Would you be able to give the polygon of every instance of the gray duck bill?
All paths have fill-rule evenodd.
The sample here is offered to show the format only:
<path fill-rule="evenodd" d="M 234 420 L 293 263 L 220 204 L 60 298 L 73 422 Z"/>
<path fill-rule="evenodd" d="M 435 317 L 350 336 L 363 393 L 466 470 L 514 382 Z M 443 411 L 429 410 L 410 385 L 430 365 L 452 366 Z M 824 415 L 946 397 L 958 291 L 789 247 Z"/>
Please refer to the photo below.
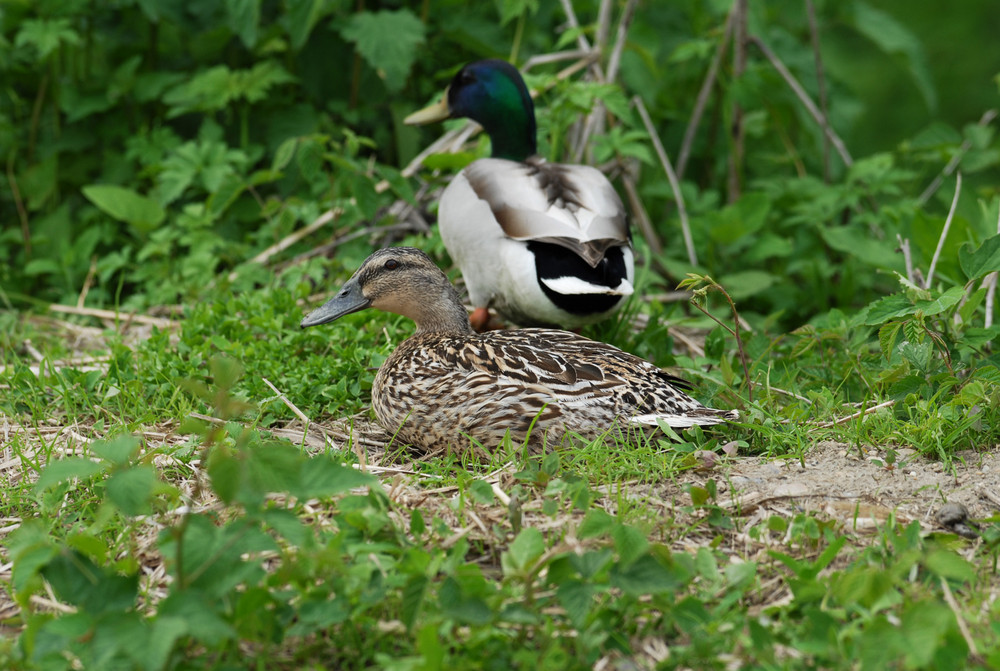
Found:
<path fill-rule="evenodd" d="M 362 310 L 370 306 L 372 302 L 362 294 L 360 285 L 352 277 L 334 297 L 302 319 L 299 327 L 304 328 L 328 323 L 348 314 Z"/>

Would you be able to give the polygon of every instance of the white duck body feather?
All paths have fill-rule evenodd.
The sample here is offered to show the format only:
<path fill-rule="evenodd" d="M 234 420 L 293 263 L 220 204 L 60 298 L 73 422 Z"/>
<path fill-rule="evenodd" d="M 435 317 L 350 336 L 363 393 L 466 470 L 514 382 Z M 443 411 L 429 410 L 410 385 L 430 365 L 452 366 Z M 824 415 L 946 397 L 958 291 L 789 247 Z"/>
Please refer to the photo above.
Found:
<path fill-rule="evenodd" d="M 615 296 L 623 299 L 633 292 L 634 263 L 624 206 L 604 174 L 591 166 L 554 164 L 535 157 L 523 162 L 488 157 L 474 162 L 453 179 L 440 198 L 439 226 L 443 242 L 462 271 L 473 306 L 491 306 L 504 317 L 520 324 L 556 324 L 573 328 L 605 318 L 621 306 L 618 300 L 608 309 L 597 312 L 571 312 L 558 306 L 542 287 L 565 296 Z M 532 251 L 528 244 L 535 241 L 571 251 L 592 269 L 607 263 L 608 249 L 619 248 L 625 277 L 613 278 L 614 286 L 572 273 L 539 275 L 549 259 L 543 257 L 554 247 Z"/>

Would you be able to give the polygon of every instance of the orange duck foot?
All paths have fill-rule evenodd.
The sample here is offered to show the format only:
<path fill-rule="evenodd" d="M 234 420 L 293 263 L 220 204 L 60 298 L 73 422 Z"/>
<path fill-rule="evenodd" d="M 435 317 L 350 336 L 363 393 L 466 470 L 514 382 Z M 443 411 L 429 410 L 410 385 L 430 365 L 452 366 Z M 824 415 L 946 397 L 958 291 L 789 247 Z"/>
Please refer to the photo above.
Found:
<path fill-rule="evenodd" d="M 480 333 L 491 330 L 498 330 L 504 328 L 504 324 L 492 316 L 487 307 L 477 307 L 472 312 L 470 316 L 470 322 L 474 330 Z"/>

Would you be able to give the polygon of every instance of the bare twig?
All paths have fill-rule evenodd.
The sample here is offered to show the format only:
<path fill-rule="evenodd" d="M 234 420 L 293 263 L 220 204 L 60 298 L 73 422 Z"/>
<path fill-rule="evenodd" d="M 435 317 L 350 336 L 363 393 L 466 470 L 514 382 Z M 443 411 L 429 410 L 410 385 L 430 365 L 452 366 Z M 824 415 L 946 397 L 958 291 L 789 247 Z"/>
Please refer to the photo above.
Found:
<path fill-rule="evenodd" d="M 683 177 L 697 130 L 713 86 L 717 78 L 719 68 L 732 34 L 736 6 L 735 2 L 726 20 L 723 36 L 717 48 L 703 82 L 685 132 L 678 156 L 677 174 L 679 178 Z"/>
<path fill-rule="evenodd" d="M 820 50 L 819 33 L 815 12 L 815 8 L 812 0 L 805 0 L 806 7 L 815 64 L 820 103 L 820 109 L 824 118 L 828 118 L 827 96 L 824 72 Z M 824 132 L 823 154 L 824 181 L 829 184 L 830 178 L 830 142 L 828 137 Z"/>
<path fill-rule="evenodd" d="M 993 323 L 993 319 L 995 303 L 995 296 L 997 291 L 998 279 L 999 274 L 996 270 L 987 275 L 982 285 L 987 287 L 987 291 L 985 299 L 985 328 L 990 328 Z M 1000 235 L 1000 209 L 998 209 L 997 233 Z"/>
<path fill-rule="evenodd" d="M 944 178 L 952 174 L 964 156 L 971 147 L 971 141 L 966 139 L 960 146 L 956 153 L 941 172 L 932 181 L 924 191 L 918 198 L 918 204 L 923 205 L 935 193 L 942 183 Z M 1000 112 L 996 109 L 990 109 L 985 112 L 977 123 L 980 127 L 988 125 L 997 117 Z"/>
<path fill-rule="evenodd" d="M 73 306 L 58 304 L 52 304 L 48 306 L 51 311 L 69 314 L 74 314 L 110 320 L 119 320 L 140 323 L 163 328 L 173 328 L 179 325 L 177 321 L 133 313 L 124 313 L 115 311 L 93 308 L 81 308 Z"/>
<path fill-rule="evenodd" d="M 824 114 L 820 111 L 801 85 L 769 47 L 758 36 L 751 36 L 750 41 L 761 51 L 792 90 L 809 113 L 821 128 L 824 134 L 830 141 L 847 167 L 853 165 L 853 160 L 842 140 L 830 125 Z"/>
<path fill-rule="evenodd" d="M 77 301 L 77 308 L 84 308 L 86 297 L 93 283 L 97 268 L 97 256 L 93 254 L 89 269 Z"/>
<path fill-rule="evenodd" d="M 623 174 L 622 183 L 631 209 L 634 215 L 638 226 L 644 238 L 655 256 L 662 254 L 663 246 L 652 225 L 650 218 L 638 193 L 634 177 L 629 173 Z"/>
<path fill-rule="evenodd" d="M 960 172 L 956 174 L 956 183 L 954 197 L 937 245 L 935 252 L 932 258 L 926 279 L 924 283 L 924 288 L 928 288 L 931 286 L 935 269 L 951 224 L 957 205 L 961 191 L 962 176 Z"/>
<path fill-rule="evenodd" d="M 30 259 L 32 254 L 31 238 L 28 214 L 23 202 L 14 170 L 14 161 L 15 153 L 12 151 L 9 155 L 6 168 L 7 176 L 11 191 L 18 214 L 21 227 L 26 257 Z"/>
<path fill-rule="evenodd" d="M 897 401 L 891 400 L 866 408 L 866 409 L 842 418 L 835 420 L 818 424 L 818 428 L 829 428 L 846 423 L 872 413 L 880 409 L 893 406 Z"/>
<path fill-rule="evenodd" d="M 978 657 L 979 653 L 975 641 L 970 632 L 956 600 L 949 586 L 946 578 L 942 576 L 940 582 L 944 596 L 946 602 L 953 613 L 960 631 L 969 649 L 969 654 L 973 657 Z"/>
<path fill-rule="evenodd" d="M 683 198 L 678 179 L 644 104 L 639 96 L 634 96 L 632 100 L 642 119 L 647 131 L 654 145 L 655 150 L 668 179 L 676 201 L 684 240 L 689 262 L 694 266 L 698 265 L 697 257 L 694 246 Z"/>
<path fill-rule="evenodd" d="M 250 259 L 248 263 L 264 263 L 274 255 L 286 249 L 324 226 L 340 217 L 344 210 L 338 206 L 325 212 L 309 225 L 292 233 Z M 234 270 L 228 277 L 230 282 L 236 279 L 238 272 Z"/>
<path fill-rule="evenodd" d="M 899 243 L 899 251 L 903 253 L 907 280 L 914 283 L 914 272 L 910 244 L 908 239 L 904 239 L 901 235 L 897 233 L 897 239 Z"/>
<path fill-rule="evenodd" d="M 744 140 L 745 130 L 743 122 L 743 110 L 738 100 L 734 99 L 731 113 L 730 126 L 732 138 L 732 150 L 729 157 L 728 166 L 728 201 L 732 203 L 739 199 L 741 189 L 740 179 L 742 171 L 744 154 Z M 739 80 L 745 71 L 747 51 L 747 24 L 748 4 L 747 0 L 735 0 L 732 12 L 734 13 L 733 80 Z"/>

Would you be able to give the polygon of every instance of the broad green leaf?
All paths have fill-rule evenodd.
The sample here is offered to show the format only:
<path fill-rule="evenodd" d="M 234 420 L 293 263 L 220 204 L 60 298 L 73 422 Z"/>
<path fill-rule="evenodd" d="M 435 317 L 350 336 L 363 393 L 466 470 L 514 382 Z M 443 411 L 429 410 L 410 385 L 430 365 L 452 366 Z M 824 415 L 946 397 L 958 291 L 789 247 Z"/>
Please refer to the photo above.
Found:
<path fill-rule="evenodd" d="M 127 610 L 134 607 L 138 591 L 138 575 L 123 576 L 113 573 L 95 564 L 89 557 L 74 551 L 68 551 L 58 555 L 40 571 L 52 587 L 57 596 L 62 600 L 75 605 L 93 615 Z"/>
<path fill-rule="evenodd" d="M 297 51 L 303 47 L 316 24 L 323 14 L 331 10 L 335 5 L 322 0 L 287 0 L 288 11 L 283 18 L 282 22 L 288 32 L 292 47 Z"/>
<path fill-rule="evenodd" d="M 240 39 L 248 49 L 252 49 L 256 45 L 260 18 L 260 10 L 261 0 L 225 0 L 225 6 L 229 27 Z"/>
<path fill-rule="evenodd" d="M 925 557 L 923 562 L 926 568 L 934 574 L 943 578 L 967 582 L 975 581 L 977 575 L 976 570 L 969 562 L 951 550 L 941 549 L 932 552 Z"/>
<path fill-rule="evenodd" d="M 971 280 L 977 279 L 991 272 L 1000 271 L 1000 233 L 985 240 L 977 249 L 973 250 L 970 242 L 959 248 L 959 259 L 961 267 L 967 278 Z"/>
<path fill-rule="evenodd" d="M 937 99 L 926 56 L 920 41 L 907 27 L 885 11 L 878 9 L 864 2 L 856 2 L 854 6 L 854 27 L 860 33 L 869 39 L 886 53 L 903 61 L 917 88 L 929 109 L 936 109 Z"/>
<path fill-rule="evenodd" d="M 885 240 L 877 240 L 868 232 L 857 227 L 847 226 L 825 226 L 820 229 L 823 240 L 831 247 L 870 266 L 878 268 L 902 268 L 901 256 L 895 253 L 893 244 Z"/>
<path fill-rule="evenodd" d="M 612 531 L 615 547 L 623 564 L 628 564 L 647 551 L 649 547 L 649 542 L 645 535 L 634 527 L 622 524 L 618 526 Z"/>
<path fill-rule="evenodd" d="M 90 445 L 90 450 L 95 454 L 105 460 L 117 465 L 122 465 L 127 464 L 130 458 L 137 450 L 139 446 L 139 439 L 132 435 L 122 435 L 112 439 L 96 441 Z"/>
<path fill-rule="evenodd" d="M 745 270 L 720 277 L 718 281 L 726 290 L 734 301 L 744 300 L 761 292 L 775 284 L 777 278 L 770 273 L 760 270 Z"/>
<path fill-rule="evenodd" d="M 636 596 L 666 592 L 673 590 L 680 586 L 681 582 L 676 576 L 651 555 L 647 553 L 638 558 L 624 569 L 619 564 L 611 571 L 611 584 L 629 594 Z"/>
<path fill-rule="evenodd" d="M 149 233 L 165 219 L 166 213 L 159 203 L 130 189 L 115 185 L 95 185 L 84 186 L 81 191 L 93 204 L 110 216 L 118 220 L 129 224 L 142 233 Z"/>
<path fill-rule="evenodd" d="M 312 498 L 330 496 L 343 493 L 355 488 L 376 485 L 377 481 L 374 477 L 327 457 L 318 456 L 311 459 L 302 458 L 299 454 L 299 467 L 301 471 L 298 481 L 292 491 L 301 498 Z"/>
<path fill-rule="evenodd" d="M 82 41 L 80 36 L 71 26 L 71 20 L 67 18 L 51 19 L 28 19 L 22 23 L 15 39 L 15 46 L 32 45 L 38 52 L 39 60 L 46 60 L 61 44 L 80 45 Z M 14 25 L 18 25 L 15 20 Z"/>
<path fill-rule="evenodd" d="M 362 11 L 353 15 L 341 31 L 343 38 L 355 45 L 358 52 L 383 80 L 389 92 L 398 92 L 403 86 L 417 55 L 417 47 L 425 42 L 425 26 L 409 9 L 395 11 L 385 10 L 377 12 Z"/>
<path fill-rule="evenodd" d="M 890 320 L 915 313 L 918 308 L 905 296 L 901 294 L 894 294 L 866 306 L 863 323 L 870 326 L 880 325 Z"/>
<path fill-rule="evenodd" d="M 502 555 L 505 573 L 524 571 L 533 562 L 543 554 L 545 548 L 543 536 L 539 530 L 531 527 L 522 530 L 511 543 L 507 552 Z"/>
<path fill-rule="evenodd" d="M 609 533 L 617 523 L 615 518 L 602 509 L 598 508 L 591 508 L 585 515 L 577 531 L 578 537 L 582 539 L 590 538 L 600 536 Z"/>
<path fill-rule="evenodd" d="M 411 577 L 402 590 L 401 617 L 402 622 L 408 629 L 412 630 L 416 621 L 421 608 L 425 599 L 429 582 L 428 578 L 424 575 L 416 575 Z"/>
<path fill-rule="evenodd" d="M 567 580 L 559 585 L 556 592 L 557 598 L 575 627 L 579 630 L 583 630 L 586 624 L 587 617 L 593 606 L 593 597 L 597 590 L 593 585 L 577 580 Z"/>
<path fill-rule="evenodd" d="M 34 488 L 36 492 L 40 492 L 53 485 L 69 480 L 77 478 L 84 480 L 105 469 L 104 465 L 83 457 L 67 457 L 49 463 L 40 474 Z"/>
<path fill-rule="evenodd" d="M 153 493 L 157 480 L 155 469 L 151 466 L 145 465 L 138 465 L 112 474 L 107 480 L 106 487 L 109 499 L 126 515 L 133 516 L 148 513 L 150 509 L 149 503 Z"/>

